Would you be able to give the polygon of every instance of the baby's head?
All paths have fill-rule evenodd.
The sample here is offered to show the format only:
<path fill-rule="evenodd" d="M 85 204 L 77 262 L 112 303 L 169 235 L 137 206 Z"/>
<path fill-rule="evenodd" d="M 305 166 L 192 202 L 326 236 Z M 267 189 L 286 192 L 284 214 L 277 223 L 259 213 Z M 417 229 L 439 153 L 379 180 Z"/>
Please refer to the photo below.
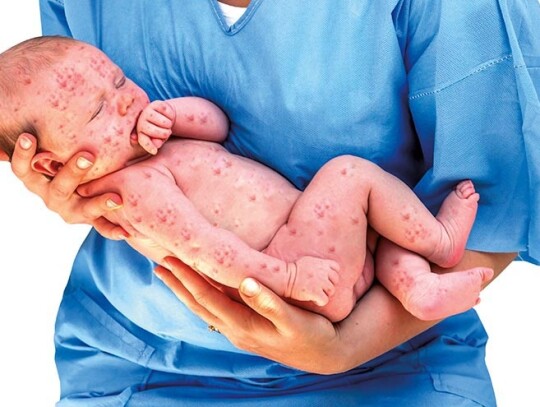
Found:
<path fill-rule="evenodd" d="M 95 162 L 85 181 L 96 178 L 124 167 L 129 161 L 144 155 L 142 148 L 131 141 L 139 114 L 149 102 L 145 92 L 124 76 L 123 72 L 99 49 L 86 43 L 65 37 L 38 37 L 23 42 L 0 54 L 0 149 L 11 158 L 17 137 L 22 133 L 31 133 L 38 139 L 38 152 L 32 161 L 33 169 L 52 177 L 76 152 L 85 151 L 94 154 Z"/>

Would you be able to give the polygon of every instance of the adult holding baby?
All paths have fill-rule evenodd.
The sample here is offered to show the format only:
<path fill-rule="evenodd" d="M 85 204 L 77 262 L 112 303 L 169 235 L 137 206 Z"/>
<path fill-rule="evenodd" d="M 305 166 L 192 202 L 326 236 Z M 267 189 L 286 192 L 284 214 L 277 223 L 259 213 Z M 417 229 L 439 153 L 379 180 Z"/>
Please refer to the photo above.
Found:
<path fill-rule="evenodd" d="M 535 0 L 456 2 L 410 0 L 374 2 L 294 2 L 262 0 L 223 2 L 246 9 L 230 9 L 213 0 L 138 2 L 65 1 L 41 0 L 44 33 L 67 35 L 98 45 L 156 100 L 192 94 L 218 103 L 232 121 L 226 148 L 255 159 L 286 175 L 298 187 L 302 189 L 321 166 L 336 155 L 351 154 L 371 159 L 409 184 L 434 212 L 452 185 L 464 178 L 472 178 L 482 198 L 467 252 L 457 268 L 489 267 L 500 273 L 519 251 L 538 259 L 538 221 L 533 210 L 538 206 L 538 191 L 533 188 L 539 168 L 529 141 L 539 130 L 531 125 L 535 113 L 534 86 L 539 87 L 531 56 L 538 55 L 538 4 Z M 78 254 L 59 314 L 57 328 L 57 360 L 62 387 L 62 405 L 84 404 L 90 398 L 103 405 L 201 405 L 219 402 L 264 405 L 311 405 L 337 402 L 352 405 L 394 405 L 407 399 L 407 405 L 496 405 L 484 359 L 485 333 L 473 310 L 436 324 L 412 318 L 390 294 L 376 284 L 359 302 L 353 313 L 338 325 L 287 304 L 251 279 L 242 284 L 246 306 L 229 298 L 172 258 L 173 275 L 160 268 L 159 275 L 202 320 L 192 314 L 152 272 L 154 264 L 130 249 L 124 242 L 106 240 L 93 231 Z M 119 202 L 120 197 L 108 194 L 87 200 L 74 193 L 94 157 L 85 151 L 75 155 L 51 182 L 29 170 L 35 144 L 31 135 L 24 135 L 14 153 L 13 168 L 26 185 L 69 221 L 91 223 L 112 238 L 123 232 L 99 218 L 111 202 Z M 222 10 L 243 14 L 230 26 Z M 208 323 L 218 328 L 224 335 L 207 332 Z M 460 57 L 452 52 L 459 40 Z"/>

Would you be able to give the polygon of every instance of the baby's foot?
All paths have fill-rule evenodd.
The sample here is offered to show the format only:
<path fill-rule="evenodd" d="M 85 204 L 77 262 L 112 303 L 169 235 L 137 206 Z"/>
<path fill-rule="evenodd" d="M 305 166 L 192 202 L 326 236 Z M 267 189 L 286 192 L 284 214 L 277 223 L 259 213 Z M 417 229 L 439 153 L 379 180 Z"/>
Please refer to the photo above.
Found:
<path fill-rule="evenodd" d="M 480 301 L 479 295 L 483 285 L 493 278 L 493 270 L 489 268 L 479 267 L 473 269 L 442 274 L 428 273 L 417 276 L 404 294 L 403 305 L 410 313 L 423 320 L 438 320 L 463 312 L 477 305 Z"/>
<path fill-rule="evenodd" d="M 459 183 L 454 190 L 445 199 L 436 217 L 439 222 L 444 226 L 444 232 L 439 245 L 428 259 L 432 262 L 442 267 L 447 268 L 456 265 L 462 258 L 470 231 L 473 225 L 476 215 L 478 205 L 479 195 L 475 190 L 473 183 L 468 179 Z"/>
<path fill-rule="evenodd" d="M 288 267 L 289 273 L 289 280 L 285 292 L 285 296 L 300 301 L 311 301 L 319 306 L 323 306 L 327 304 L 330 297 L 334 294 L 336 285 L 339 280 L 339 264 L 334 261 L 307 256 L 301 258 L 294 263 L 289 263 Z"/>

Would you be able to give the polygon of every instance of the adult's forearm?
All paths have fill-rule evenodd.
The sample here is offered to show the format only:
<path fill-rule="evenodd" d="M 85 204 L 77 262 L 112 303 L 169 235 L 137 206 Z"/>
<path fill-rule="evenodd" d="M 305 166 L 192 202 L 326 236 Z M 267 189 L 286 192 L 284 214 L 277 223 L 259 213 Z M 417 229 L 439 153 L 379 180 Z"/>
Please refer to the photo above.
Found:
<path fill-rule="evenodd" d="M 344 371 L 364 363 L 386 352 L 426 330 L 439 321 L 423 321 L 414 317 L 404 309 L 400 302 L 395 298 L 383 287 L 377 284 L 372 287 L 366 295 L 362 297 L 349 317 L 340 324 L 340 335 L 346 355 L 341 359 L 343 366 L 335 366 L 336 371 Z M 489 267 L 494 269 L 496 278 L 515 258 L 515 253 L 488 253 L 467 251 L 461 262 L 453 268 L 444 270 L 435 268 L 434 272 L 445 272 L 481 266 Z"/>

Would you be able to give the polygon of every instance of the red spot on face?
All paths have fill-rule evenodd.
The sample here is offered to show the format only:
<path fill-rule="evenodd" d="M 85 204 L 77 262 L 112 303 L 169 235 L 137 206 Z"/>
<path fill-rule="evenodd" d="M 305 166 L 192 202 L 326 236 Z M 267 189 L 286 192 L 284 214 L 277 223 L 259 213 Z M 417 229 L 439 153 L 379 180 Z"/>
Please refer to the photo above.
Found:
<path fill-rule="evenodd" d="M 191 239 L 191 235 L 190 231 L 186 229 L 182 229 L 180 233 L 182 238 L 186 241 L 189 241 Z"/>

